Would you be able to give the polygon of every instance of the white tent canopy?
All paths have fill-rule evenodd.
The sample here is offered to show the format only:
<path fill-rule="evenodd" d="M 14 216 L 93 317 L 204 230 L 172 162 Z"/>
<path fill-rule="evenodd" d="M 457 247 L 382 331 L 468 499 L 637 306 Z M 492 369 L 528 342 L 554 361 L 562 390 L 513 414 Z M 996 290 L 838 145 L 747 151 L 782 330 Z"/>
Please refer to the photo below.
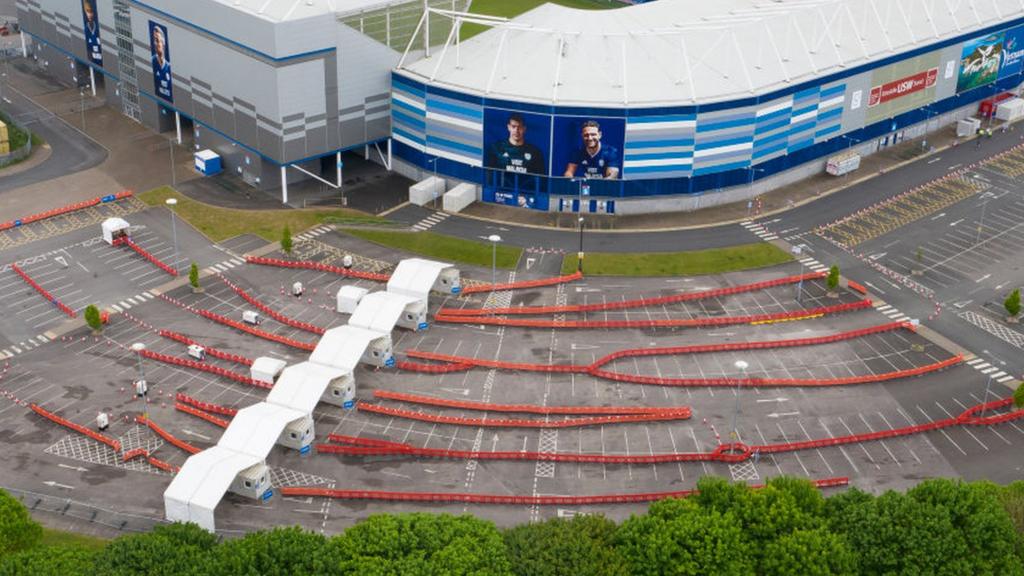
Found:
<path fill-rule="evenodd" d="M 419 302 L 419 299 L 404 295 L 387 292 L 375 292 L 366 295 L 362 298 L 358 307 L 349 320 L 349 325 L 368 329 L 380 332 L 389 332 L 396 326 L 406 307 L 410 304 Z"/>
<path fill-rule="evenodd" d="M 308 413 L 278 405 L 261 402 L 238 411 L 219 441 L 217 445 L 237 452 L 256 456 L 262 461 L 276 443 L 281 433 L 289 423 L 304 418 Z"/>
<path fill-rule="evenodd" d="M 332 381 L 349 375 L 352 371 L 307 361 L 287 367 L 267 397 L 267 402 L 287 407 L 307 413 L 311 413 Z"/>
<path fill-rule="evenodd" d="M 310 361 L 339 369 L 351 371 L 358 365 L 360 360 L 372 341 L 388 335 L 384 333 L 349 325 L 345 325 L 327 331 L 323 336 L 310 356 Z"/>
<path fill-rule="evenodd" d="M 171 521 L 192 522 L 211 532 L 215 530 L 214 510 L 237 475 L 242 471 L 262 461 L 263 457 L 236 452 L 227 448 L 217 445 L 189 457 L 164 493 L 165 509 L 166 518 Z"/>
<path fill-rule="evenodd" d="M 392 274 L 387 284 L 387 292 L 411 297 L 421 301 L 426 305 L 430 293 L 443 271 L 454 268 L 449 264 L 416 258 L 401 260 Z"/>

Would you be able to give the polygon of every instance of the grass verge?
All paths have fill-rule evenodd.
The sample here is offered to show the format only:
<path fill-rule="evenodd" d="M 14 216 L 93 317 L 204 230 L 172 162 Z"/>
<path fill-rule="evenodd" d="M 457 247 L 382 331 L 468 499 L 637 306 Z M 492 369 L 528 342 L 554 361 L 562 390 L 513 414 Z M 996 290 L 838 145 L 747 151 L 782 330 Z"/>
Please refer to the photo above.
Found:
<path fill-rule="evenodd" d="M 140 199 L 151 206 L 164 205 L 166 198 L 177 198 L 176 214 L 216 243 L 242 234 L 251 233 L 273 242 L 280 240 L 284 226 L 288 225 L 294 235 L 316 225 L 327 223 L 341 223 L 349 225 L 368 225 L 389 224 L 387 220 L 348 209 L 292 209 L 270 210 L 242 210 L 217 207 L 188 198 L 167 185 L 139 194 Z"/>
<path fill-rule="evenodd" d="M 88 550 L 99 550 L 103 548 L 108 544 L 108 540 L 96 537 L 46 528 L 44 528 L 42 538 L 39 543 L 40 547 L 64 546 L 71 547 L 80 548 Z"/>
<path fill-rule="evenodd" d="M 587 276 L 680 276 L 705 275 L 771 266 L 791 261 L 792 257 L 784 251 L 769 243 L 754 243 L 724 248 L 696 251 L 668 253 L 585 253 L 584 271 Z M 577 254 L 570 254 L 563 261 L 562 272 L 567 275 L 577 270 Z"/>
<path fill-rule="evenodd" d="M 492 247 L 489 243 L 477 242 L 429 232 L 411 232 L 382 230 L 350 229 L 343 229 L 343 231 L 355 237 L 388 247 L 398 249 L 448 262 L 469 264 L 484 267 L 490 267 L 492 263 Z M 515 267 L 522 252 L 521 248 L 499 245 L 496 254 L 496 264 L 498 268 L 510 269 Z"/>
<path fill-rule="evenodd" d="M 548 2 L 565 6 L 572 8 L 597 10 L 601 9 L 620 8 L 626 5 L 616 0 L 473 0 L 469 9 L 471 13 L 512 18 Z M 488 26 L 472 23 L 464 23 L 461 29 L 461 40 L 465 40 L 488 29 Z"/>

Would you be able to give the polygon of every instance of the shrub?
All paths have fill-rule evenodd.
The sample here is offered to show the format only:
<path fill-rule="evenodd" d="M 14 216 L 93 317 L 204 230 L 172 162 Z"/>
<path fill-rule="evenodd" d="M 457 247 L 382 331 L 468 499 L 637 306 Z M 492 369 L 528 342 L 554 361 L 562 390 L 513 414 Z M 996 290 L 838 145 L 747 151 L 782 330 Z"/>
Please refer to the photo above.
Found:
<path fill-rule="evenodd" d="M 102 329 L 102 323 L 99 310 L 95 305 L 91 304 L 86 307 L 84 314 L 84 318 L 88 326 L 95 331 L 98 331 Z"/>

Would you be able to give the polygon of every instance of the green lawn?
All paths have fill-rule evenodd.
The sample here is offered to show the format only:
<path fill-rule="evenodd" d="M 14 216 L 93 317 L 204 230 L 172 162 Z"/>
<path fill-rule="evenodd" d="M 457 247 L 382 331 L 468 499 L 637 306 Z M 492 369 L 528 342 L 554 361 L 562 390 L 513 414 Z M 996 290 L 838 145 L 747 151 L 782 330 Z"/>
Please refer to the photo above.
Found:
<path fill-rule="evenodd" d="M 44 528 L 42 538 L 38 545 L 43 547 L 60 546 L 67 546 L 92 550 L 98 550 L 103 548 L 107 545 L 109 541 L 101 538 L 74 533 Z"/>
<path fill-rule="evenodd" d="M 347 234 L 385 246 L 448 262 L 469 264 L 484 267 L 490 267 L 492 263 L 492 247 L 490 243 L 470 241 L 429 232 L 413 232 L 359 229 L 343 229 Z M 498 245 L 496 260 L 497 268 L 510 269 L 515 267 L 522 253 L 522 249 L 505 245 Z"/>
<path fill-rule="evenodd" d="M 791 261 L 791 255 L 769 243 L 756 243 L 724 248 L 699 251 L 668 253 L 585 253 L 584 273 L 589 276 L 691 276 L 712 274 L 771 266 Z M 577 270 L 577 258 L 574 253 L 563 259 L 562 273 L 569 274 Z"/>
<path fill-rule="evenodd" d="M 193 200 L 166 186 L 139 194 L 140 199 L 150 205 L 163 205 L 167 198 L 173 197 L 179 199 L 175 211 L 177 216 L 188 222 L 215 243 L 246 233 L 255 234 L 269 241 L 279 241 L 285 224 L 289 226 L 293 235 L 320 224 L 329 223 L 353 225 L 369 225 L 386 224 L 390 221 L 348 209 L 293 209 L 271 210 L 242 210 L 217 207 Z"/>
<path fill-rule="evenodd" d="M 469 11 L 478 14 L 511 18 L 548 2 L 578 9 L 600 9 L 619 8 L 625 5 L 615 0 L 472 0 Z M 487 29 L 488 27 L 473 23 L 467 23 L 462 25 L 461 34 L 462 41 Z"/>

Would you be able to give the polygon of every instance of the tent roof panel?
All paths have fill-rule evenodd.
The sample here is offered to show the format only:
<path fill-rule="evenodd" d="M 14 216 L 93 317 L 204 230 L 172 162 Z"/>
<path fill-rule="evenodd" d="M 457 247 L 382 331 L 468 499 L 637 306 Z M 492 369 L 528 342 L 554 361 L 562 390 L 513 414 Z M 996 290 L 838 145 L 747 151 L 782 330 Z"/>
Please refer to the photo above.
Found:
<path fill-rule="evenodd" d="M 322 337 L 308 359 L 313 362 L 351 371 L 358 365 L 363 354 L 372 341 L 387 334 L 349 325 L 345 325 L 327 331 Z"/>
<path fill-rule="evenodd" d="M 267 402 L 288 407 L 308 413 L 312 412 L 332 380 L 340 378 L 352 373 L 350 371 L 310 362 L 303 362 L 288 367 L 283 371 L 276 384 L 267 397 Z"/>
<path fill-rule="evenodd" d="M 400 318 L 406 306 L 419 301 L 419 299 L 399 294 L 380 291 L 368 294 L 362 298 L 356 310 L 352 315 L 349 321 L 349 325 L 356 326 L 382 332 L 390 333 Z"/>
<path fill-rule="evenodd" d="M 265 458 L 277 441 L 281 433 L 289 423 L 304 417 L 305 413 L 278 405 L 261 402 L 238 411 L 219 441 L 218 445 L 238 452 L 257 456 L 261 459 Z"/>

